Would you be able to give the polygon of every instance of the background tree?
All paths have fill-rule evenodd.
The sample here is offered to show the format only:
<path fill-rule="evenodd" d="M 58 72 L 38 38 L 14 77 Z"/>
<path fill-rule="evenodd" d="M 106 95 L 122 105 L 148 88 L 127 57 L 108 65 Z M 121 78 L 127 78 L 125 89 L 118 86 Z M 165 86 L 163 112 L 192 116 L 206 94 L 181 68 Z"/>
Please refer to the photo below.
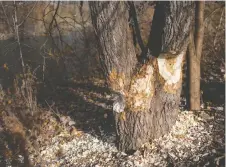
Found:
<path fill-rule="evenodd" d="M 204 14 L 205 2 L 203 1 L 199 1 L 197 2 L 196 3 L 196 12 L 195 17 L 196 15 L 195 24 L 195 29 L 194 33 L 193 30 L 190 35 L 189 54 L 188 53 L 189 59 L 189 104 L 190 110 L 200 110 L 200 79 L 201 75 L 200 68 L 201 59 L 203 42 L 204 32 Z"/>
<path fill-rule="evenodd" d="M 105 76 L 108 85 L 116 95 L 116 100 L 113 105 L 119 148 L 120 150 L 129 152 L 135 150 L 140 147 L 146 142 L 162 135 L 169 131 L 171 127 L 175 122 L 178 112 L 182 79 L 182 68 L 184 56 L 188 45 L 190 29 L 193 22 L 194 14 L 194 2 L 157 2 L 148 45 L 153 56 L 147 55 L 145 57 L 150 59 L 144 64 L 139 64 L 135 52 L 128 26 L 128 10 L 125 2 L 90 2 L 91 15 L 99 46 L 100 56 L 100 60 Z"/>

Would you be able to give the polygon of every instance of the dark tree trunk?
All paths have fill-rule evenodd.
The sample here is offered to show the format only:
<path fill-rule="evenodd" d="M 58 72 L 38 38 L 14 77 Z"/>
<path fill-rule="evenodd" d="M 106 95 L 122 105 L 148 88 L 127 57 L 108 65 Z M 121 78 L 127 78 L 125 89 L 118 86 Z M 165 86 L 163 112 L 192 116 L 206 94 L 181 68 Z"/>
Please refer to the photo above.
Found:
<path fill-rule="evenodd" d="M 139 68 L 135 68 L 137 62 L 134 49 L 128 31 L 127 12 L 123 2 L 90 2 L 91 14 L 94 27 L 96 31 L 101 53 L 100 54 L 100 59 L 106 72 L 105 74 L 110 87 L 114 91 L 119 93 L 113 105 L 113 110 L 115 117 L 116 127 L 119 145 L 119 149 L 127 152 L 132 151 L 137 149 L 150 140 L 161 136 L 168 132 L 174 123 L 177 117 L 180 96 L 182 77 L 182 68 L 184 56 L 187 48 L 190 30 L 193 20 L 194 6 L 193 2 L 176 2 L 160 2 L 157 4 L 152 27 L 150 48 L 154 56 L 145 64 Z"/>
<path fill-rule="evenodd" d="M 129 8 L 130 14 L 130 15 L 132 18 L 134 32 L 137 39 L 137 41 L 140 47 L 140 48 L 142 52 L 145 48 L 145 46 L 142 39 L 140 30 L 138 21 L 137 16 L 136 9 L 133 1 L 128 1 Z"/>

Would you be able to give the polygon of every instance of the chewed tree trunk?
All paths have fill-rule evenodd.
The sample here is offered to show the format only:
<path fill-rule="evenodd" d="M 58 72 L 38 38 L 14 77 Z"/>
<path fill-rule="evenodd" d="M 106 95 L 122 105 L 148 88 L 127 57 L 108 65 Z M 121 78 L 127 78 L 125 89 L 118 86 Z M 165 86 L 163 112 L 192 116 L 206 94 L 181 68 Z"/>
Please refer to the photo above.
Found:
<path fill-rule="evenodd" d="M 109 87 L 118 94 L 116 100 L 113 105 L 113 110 L 115 118 L 119 149 L 127 152 L 132 151 L 137 149 L 150 140 L 161 136 L 168 132 L 174 123 L 177 117 L 182 81 L 182 69 L 184 56 L 187 48 L 190 30 L 193 20 L 194 6 L 193 2 L 163 2 L 157 3 L 150 37 L 151 39 L 150 46 L 151 52 L 153 56 L 144 64 L 140 67 L 137 61 L 129 32 L 127 20 L 127 10 L 124 2 L 90 2 L 91 15 L 94 27 L 96 31 L 100 50 L 100 60 L 102 64 Z"/>

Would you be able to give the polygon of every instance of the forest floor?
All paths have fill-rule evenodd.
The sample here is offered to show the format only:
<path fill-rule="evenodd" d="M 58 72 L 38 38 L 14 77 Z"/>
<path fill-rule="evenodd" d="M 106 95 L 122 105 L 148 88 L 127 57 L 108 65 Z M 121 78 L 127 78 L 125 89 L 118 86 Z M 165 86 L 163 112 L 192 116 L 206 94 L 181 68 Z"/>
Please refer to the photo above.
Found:
<path fill-rule="evenodd" d="M 134 155 L 128 155 L 117 150 L 115 146 L 115 134 L 113 133 L 107 136 L 103 133 L 101 137 L 97 135 L 89 133 L 79 133 L 76 131 L 77 136 L 71 138 L 69 131 L 63 132 L 52 138 L 50 144 L 41 147 L 40 152 L 39 159 L 35 158 L 32 154 L 31 158 L 36 162 L 35 166 L 43 165 L 40 166 L 69 166 L 67 167 L 75 166 L 86 167 L 91 166 L 100 167 L 104 166 L 127 167 L 137 166 L 135 167 L 166 166 L 179 166 L 183 167 L 200 166 L 224 166 L 224 141 L 224 132 L 222 131 L 223 119 L 221 112 L 216 113 L 215 116 L 210 116 L 204 112 L 199 113 L 203 116 L 198 116 L 191 112 L 185 111 L 180 113 L 178 120 L 170 133 L 154 141 L 135 153 Z"/>
<path fill-rule="evenodd" d="M 0 166 L 26 166 L 26 155 L 29 157 L 31 166 L 37 167 L 41 166 L 56 167 L 60 166 L 71 167 L 105 167 L 109 166 L 136 167 L 164 166 L 165 167 L 174 166 L 178 167 L 207 166 L 225 166 L 225 134 L 225 115 L 224 108 L 220 107 L 210 108 L 207 110 L 198 112 L 184 111 L 180 111 L 178 118 L 170 133 L 145 145 L 144 147 L 137 151 L 131 156 L 117 150 L 112 112 L 111 107 L 111 97 L 108 90 L 98 82 L 88 83 L 80 83 L 72 81 L 71 82 L 54 88 L 53 94 L 48 94 L 49 87 L 42 91 L 49 95 L 42 103 L 47 107 L 32 115 L 28 113 L 23 121 L 22 117 L 19 124 L 16 117 L 5 115 L 2 121 L 1 136 L 3 140 L 0 144 L 5 145 L 1 147 Z M 17 152 L 17 146 L 26 143 L 23 152 L 20 147 Z M 21 140 L 25 142 L 17 142 L 11 139 Z M 23 135 L 18 139 L 18 133 Z M 11 127 L 7 127 L 9 122 Z M 18 130 L 20 126 L 23 130 Z M 26 125 L 26 129 L 22 128 Z M 14 145 L 14 151 L 12 146 L 10 145 Z"/>

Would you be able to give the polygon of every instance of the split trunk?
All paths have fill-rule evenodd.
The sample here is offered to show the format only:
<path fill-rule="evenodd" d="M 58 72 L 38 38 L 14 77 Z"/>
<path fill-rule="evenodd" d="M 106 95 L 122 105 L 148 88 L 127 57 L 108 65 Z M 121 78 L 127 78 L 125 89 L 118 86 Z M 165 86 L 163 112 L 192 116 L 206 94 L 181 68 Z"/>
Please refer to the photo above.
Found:
<path fill-rule="evenodd" d="M 193 21 L 194 9 L 194 2 L 181 2 L 176 1 L 172 2 L 158 2 L 156 6 L 148 46 L 152 54 L 146 56 L 150 58 L 144 65 L 138 62 L 128 24 L 128 11 L 126 2 L 90 2 L 91 15 L 99 46 L 100 56 L 100 60 L 108 85 L 117 96 L 118 101 L 114 102 L 113 109 L 115 117 L 116 128 L 118 140 L 118 146 L 120 150 L 127 152 L 136 150 L 148 141 L 161 136 L 167 133 L 175 122 L 178 114 L 178 110 L 182 81 L 182 70 L 183 62 L 188 43 L 190 29 Z"/>

